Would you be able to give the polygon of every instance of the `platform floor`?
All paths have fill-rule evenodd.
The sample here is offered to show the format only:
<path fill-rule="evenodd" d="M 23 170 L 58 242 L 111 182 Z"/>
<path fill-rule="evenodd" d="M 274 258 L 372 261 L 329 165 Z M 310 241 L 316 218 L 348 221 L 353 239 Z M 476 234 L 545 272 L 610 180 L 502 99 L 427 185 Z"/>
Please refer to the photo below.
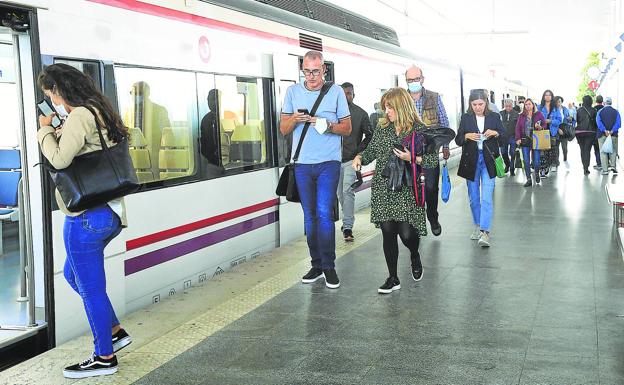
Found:
<path fill-rule="evenodd" d="M 469 238 L 472 228 L 465 184 L 456 180 L 449 203 L 440 205 L 442 236 L 427 236 L 421 244 L 425 278 L 417 283 L 410 280 L 408 250 L 401 248 L 399 272 L 403 289 L 382 297 L 375 291 L 387 276 L 379 232 L 368 223 L 368 212 L 358 212 L 354 244 L 337 243 L 337 268 L 342 284 L 338 290 L 327 289 L 321 282 L 302 286 L 298 281 L 309 265 L 304 238 L 249 262 L 173 298 L 130 315 L 122 322 L 136 341 L 121 353 L 119 374 L 96 380 L 67 381 L 60 376 L 62 367 L 83 358 L 91 349 L 89 336 L 81 337 L 0 374 L 0 383 L 15 384 L 289 384 L 458 384 L 513 384 L 624 384 L 624 265 L 604 191 L 605 183 L 615 183 L 617 178 L 600 176 L 596 171 L 584 178 L 581 168 L 568 171 L 563 165 L 555 175 L 534 188 L 522 188 L 523 176 L 497 181 L 491 249 L 481 249 Z"/>

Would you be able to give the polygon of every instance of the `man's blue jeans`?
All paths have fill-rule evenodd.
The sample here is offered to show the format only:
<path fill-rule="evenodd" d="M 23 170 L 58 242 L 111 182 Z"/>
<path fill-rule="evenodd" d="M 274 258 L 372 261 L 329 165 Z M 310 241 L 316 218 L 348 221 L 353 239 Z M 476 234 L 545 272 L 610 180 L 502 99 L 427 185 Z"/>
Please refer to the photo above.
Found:
<path fill-rule="evenodd" d="M 540 168 L 540 150 L 534 150 L 529 147 L 522 147 L 524 164 L 525 172 L 527 179 L 531 179 L 531 165 L 533 165 L 534 170 L 537 172 Z"/>
<path fill-rule="evenodd" d="M 479 152 L 474 181 L 467 180 L 467 184 L 472 215 L 474 224 L 480 226 L 480 230 L 485 231 L 490 231 L 493 208 L 493 195 L 495 184 L 495 177 L 490 179 L 485 163 L 482 152 Z"/>
<path fill-rule="evenodd" d="M 312 267 L 323 269 L 333 269 L 335 265 L 335 225 L 333 219 L 333 212 L 336 201 L 336 194 L 340 173 L 341 163 L 335 160 L 316 164 L 295 164 L 295 177 L 304 215 L 304 223 L 307 241 L 312 261 Z"/>
<path fill-rule="evenodd" d="M 121 232 L 121 226 L 119 218 L 107 204 L 86 211 L 78 216 L 72 217 L 67 215 L 64 226 L 64 240 L 67 256 L 64 268 L 64 276 L 72 288 L 81 296 L 94 339 L 95 354 L 101 356 L 113 354 L 112 341 L 112 327 L 119 323 L 106 292 L 106 282 L 104 266 L 104 249 L 109 242 Z"/>

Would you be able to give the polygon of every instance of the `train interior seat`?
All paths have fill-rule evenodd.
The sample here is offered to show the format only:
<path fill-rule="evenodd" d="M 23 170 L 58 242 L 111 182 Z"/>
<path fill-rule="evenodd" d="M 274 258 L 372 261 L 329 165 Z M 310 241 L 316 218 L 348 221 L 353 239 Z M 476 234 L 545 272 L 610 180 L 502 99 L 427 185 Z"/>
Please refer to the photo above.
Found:
<path fill-rule="evenodd" d="M 191 164 L 191 156 L 189 135 L 189 131 L 187 127 L 166 127 L 162 129 L 161 146 L 159 156 L 160 179 L 167 179 L 189 175 L 192 169 Z"/>
<path fill-rule="evenodd" d="M 261 130 L 257 123 L 248 122 L 248 124 L 241 125 L 237 125 L 231 138 L 230 155 L 230 160 L 233 162 L 260 162 L 262 159 L 262 135 Z"/>
<path fill-rule="evenodd" d="M 130 131 L 130 135 L 129 150 L 135 170 L 136 170 L 137 177 L 140 183 L 146 183 L 154 180 L 154 176 L 151 170 L 152 165 L 151 156 L 148 148 L 147 147 L 147 142 L 142 132 L 139 128 L 132 128 Z"/>
<path fill-rule="evenodd" d="M 15 149 L 2 149 L 0 152 L 0 221 L 10 221 L 15 222 L 19 220 L 18 190 L 21 178 L 21 160 L 19 150 Z M 2 224 L 0 222 L 0 255 L 3 254 Z"/>

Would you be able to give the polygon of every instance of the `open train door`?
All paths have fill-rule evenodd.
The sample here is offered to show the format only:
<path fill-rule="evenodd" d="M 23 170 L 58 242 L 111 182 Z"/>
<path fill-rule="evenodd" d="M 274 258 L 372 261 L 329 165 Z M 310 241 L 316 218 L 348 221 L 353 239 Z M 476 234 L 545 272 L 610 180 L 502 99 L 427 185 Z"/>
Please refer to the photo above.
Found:
<path fill-rule="evenodd" d="M 288 87 L 299 81 L 300 68 L 299 67 L 300 56 L 281 53 L 277 53 L 273 55 L 273 68 L 275 84 L 277 127 L 278 127 L 277 138 L 278 155 L 279 177 L 290 158 L 290 150 L 292 142 L 292 135 L 283 136 L 279 131 L 280 114 L 285 94 Z M 280 197 L 279 212 L 279 245 L 288 243 L 304 234 L 303 213 L 299 203 L 288 202 L 284 197 Z"/>
<path fill-rule="evenodd" d="M 0 370 L 39 353 L 50 347 L 48 324 L 51 315 L 46 311 L 46 298 L 45 275 L 47 271 L 44 261 L 45 228 L 41 170 L 35 166 L 40 160 L 36 136 L 37 124 L 35 76 L 39 66 L 36 30 L 36 10 L 31 8 L 6 5 L 0 2 L 0 101 L 3 113 L 0 130 Z"/>

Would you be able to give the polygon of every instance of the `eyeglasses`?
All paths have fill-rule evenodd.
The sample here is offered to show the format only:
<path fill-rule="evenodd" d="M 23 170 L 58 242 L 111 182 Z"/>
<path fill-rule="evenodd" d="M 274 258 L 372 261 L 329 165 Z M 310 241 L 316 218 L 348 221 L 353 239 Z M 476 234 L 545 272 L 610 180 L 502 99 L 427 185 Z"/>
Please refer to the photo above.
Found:
<path fill-rule="evenodd" d="M 415 78 L 410 78 L 406 79 L 407 84 L 408 83 L 419 82 L 423 80 L 425 78 L 423 77 L 417 77 Z"/>
<path fill-rule="evenodd" d="M 307 76 L 306 77 L 311 75 L 314 77 L 316 77 L 320 75 L 321 71 L 320 69 L 316 69 L 312 70 L 305 69 L 301 72 L 303 72 L 304 76 Z"/>

